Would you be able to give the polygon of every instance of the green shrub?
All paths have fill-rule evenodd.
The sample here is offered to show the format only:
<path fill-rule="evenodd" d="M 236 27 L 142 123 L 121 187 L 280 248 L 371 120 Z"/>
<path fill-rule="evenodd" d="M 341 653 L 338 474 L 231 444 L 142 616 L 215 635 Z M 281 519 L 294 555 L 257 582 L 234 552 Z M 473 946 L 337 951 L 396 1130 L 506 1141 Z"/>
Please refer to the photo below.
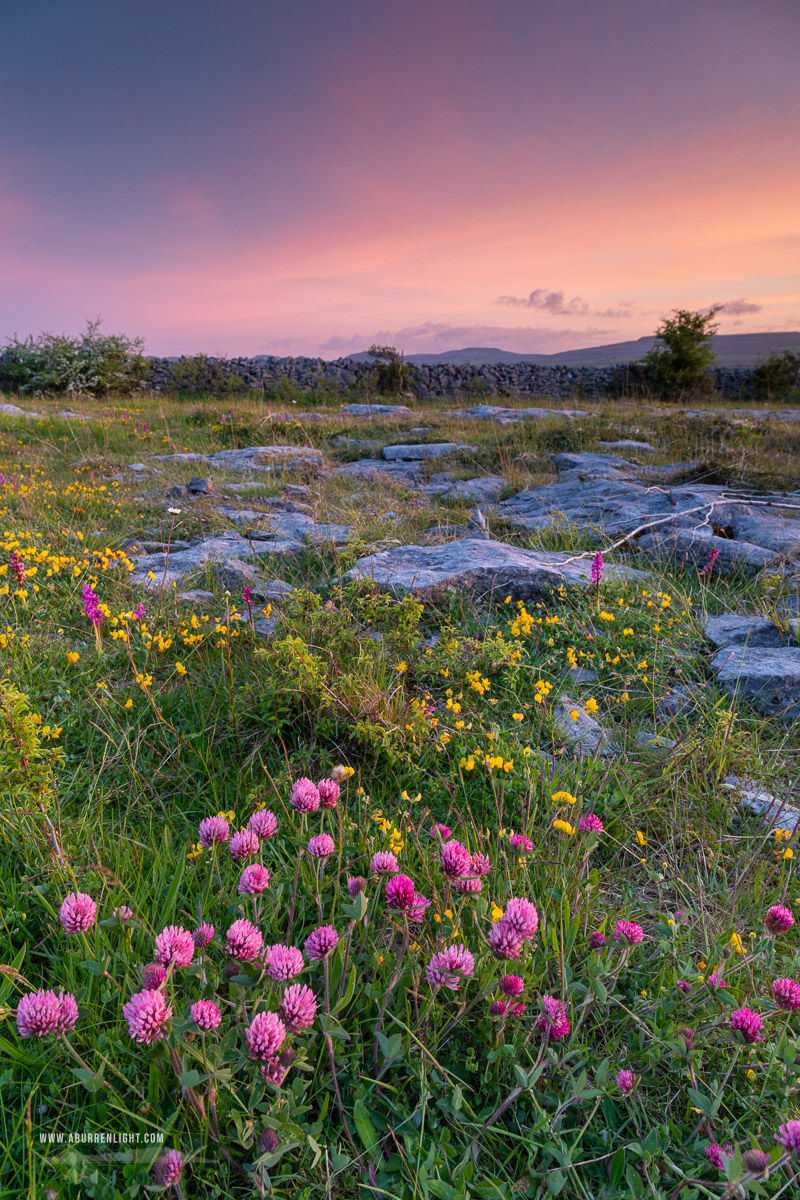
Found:
<path fill-rule="evenodd" d="M 774 353 L 760 360 L 751 377 L 750 389 L 754 399 L 762 401 L 784 400 L 797 397 L 800 387 L 800 353 L 787 350 L 780 353 Z"/>
<path fill-rule="evenodd" d="M 143 338 L 100 334 L 100 319 L 87 323 L 84 333 L 78 337 L 45 333 L 20 339 L 16 335 L 0 352 L 0 387 L 24 393 L 42 394 L 61 393 L 69 395 L 103 395 L 113 391 L 126 393 L 145 386 L 148 368 L 143 354 Z"/>

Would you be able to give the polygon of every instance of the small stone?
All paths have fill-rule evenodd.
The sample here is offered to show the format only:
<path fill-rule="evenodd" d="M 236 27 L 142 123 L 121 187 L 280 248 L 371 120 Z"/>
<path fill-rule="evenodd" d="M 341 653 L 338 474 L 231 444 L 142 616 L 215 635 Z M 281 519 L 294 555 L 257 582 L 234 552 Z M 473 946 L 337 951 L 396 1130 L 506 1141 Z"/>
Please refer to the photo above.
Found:
<path fill-rule="evenodd" d="M 212 479 L 193 477 L 187 485 L 188 491 L 193 494 L 204 495 L 215 493 L 217 489 L 214 484 Z"/>
<path fill-rule="evenodd" d="M 618 751 L 617 747 L 598 721 L 578 702 L 567 696 L 560 696 L 553 707 L 552 715 L 555 728 L 568 747 L 574 752 L 584 757 L 613 757 Z"/>
<path fill-rule="evenodd" d="M 139 473 L 148 470 L 146 464 L 139 462 L 128 464 L 128 470 Z"/>
<path fill-rule="evenodd" d="M 266 618 L 262 617 L 254 620 L 253 625 L 253 629 L 258 637 L 268 642 L 274 638 L 277 627 L 277 623 L 273 617 Z"/>

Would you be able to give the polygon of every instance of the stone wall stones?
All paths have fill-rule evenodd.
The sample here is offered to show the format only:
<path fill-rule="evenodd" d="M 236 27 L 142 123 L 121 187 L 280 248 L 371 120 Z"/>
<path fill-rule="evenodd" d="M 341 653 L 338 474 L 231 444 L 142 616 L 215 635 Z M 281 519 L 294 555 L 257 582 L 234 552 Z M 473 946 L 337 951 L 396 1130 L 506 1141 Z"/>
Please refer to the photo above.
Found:
<path fill-rule="evenodd" d="M 549 396 L 554 397 L 583 396 L 589 399 L 621 394 L 625 389 L 626 364 L 600 367 L 584 367 L 517 363 L 473 364 L 438 364 L 410 367 L 413 379 L 410 389 L 418 399 L 461 398 L 503 395 L 525 397 Z M 217 359 L 205 358 L 175 360 L 150 358 L 150 382 L 154 390 L 218 391 L 240 380 L 243 388 L 272 390 L 284 379 L 306 393 L 322 387 L 343 393 L 360 385 L 367 389 L 371 372 L 369 365 L 347 358 L 329 361 L 318 358 L 259 356 L 252 358 Z M 717 393 L 726 397 L 736 397 L 744 393 L 752 373 L 750 369 L 717 367 L 711 371 Z"/>

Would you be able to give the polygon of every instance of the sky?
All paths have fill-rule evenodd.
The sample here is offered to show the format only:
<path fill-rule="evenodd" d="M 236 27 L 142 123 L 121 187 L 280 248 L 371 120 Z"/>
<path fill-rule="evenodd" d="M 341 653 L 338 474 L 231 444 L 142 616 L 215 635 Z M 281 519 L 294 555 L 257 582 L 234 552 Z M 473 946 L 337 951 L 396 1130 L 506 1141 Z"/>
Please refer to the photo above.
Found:
<path fill-rule="evenodd" d="M 332 359 L 379 341 L 416 354 L 480 345 L 541 354 L 649 335 L 673 309 L 720 305 L 720 333 L 800 329 L 800 2 L 794 0 L 322 0 L 4 0 L 0 140 L 0 341 L 45 330 L 74 333 L 98 315 L 107 331 L 144 337 L 148 354 L 310 354 Z"/>

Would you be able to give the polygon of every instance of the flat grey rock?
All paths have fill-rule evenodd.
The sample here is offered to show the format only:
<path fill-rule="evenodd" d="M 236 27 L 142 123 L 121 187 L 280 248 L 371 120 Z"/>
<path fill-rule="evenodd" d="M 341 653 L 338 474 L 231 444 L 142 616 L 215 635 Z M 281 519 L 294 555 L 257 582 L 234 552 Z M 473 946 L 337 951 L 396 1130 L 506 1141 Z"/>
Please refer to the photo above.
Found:
<path fill-rule="evenodd" d="M 394 478 L 402 482 L 411 482 L 419 480 L 422 476 L 422 469 L 418 461 L 391 461 L 380 459 L 365 459 L 346 464 L 334 469 L 334 474 L 359 479 L 372 479 L 384 477 Z"/>
<path fill-rule="evenodd" d="M 717 649 L 733 646 L 747 645 L 753 647 L 764 647 L 777 648 L 785 645 L 785 640 L 777 626 L 763 616 L 748 616 L 733 614 L 718 615 L 707 618 L 704 632 L 706 639 Z"/>
<path fill-rule="evenodd" d="M 656 718 L 665 723 L 680 716 L 693 712 L 697 708 L 696 695 L 696 689 L 686 685 L 676 685 L 665 692 L 656 703 Z"/>
<path fill-rule="evenodd" d="M 217 490 L 212 479 L 208 478 L 192 477 L 186 486 L 189 493 L 197 495 L 208 495 L 216 492 Z"/>
<path fill-rule="evenodd" d="M 134 472 L 140 473 L 148 470 L 147 466 L 143 463 L 137 462 L 129 464 L 128 465 L 127 469 Z"/>
<path fill-rule="evenodd" d="M 262 592 L 267 599 L 273 602 L 279 602 L 288 598 L 295 591 L 294 587 L 281 580 L 273 580 L 260 585 Z"/>
<path fill-rule="evenodd" d="M 277 540 L 304 541 L 317 545 L 328 544 L 341 545 L 345 543 L 350 533 L 350 527 L 332 523 L 319 523 L 305 513 L 295 511 L 267 512 L 251 509 L 234 509 L 224 505 L 215 510 L 228 519 L 238 524 L 257 525 L 261 527 L 250 531 L 249 537 L 254 541 Z"/>
<path fill-rule="evenodd" d="M 460 592 L 468 592 L 482 599 L 511 594 L 518 599 L 538 599 L 559 585 L 589 587 L 591 583 L 591 564 L 587 558 L 570 563 L 565 553 L 524 550 L 506 543 L 473 537 L 434 546 L 409 545 L 391 548 L 359 559 L 348 574 L 349 579 L 373 579 L 384 589 L 399 593 L 413 591 L 424 597 L 437 597 L 452 588 Z M 607 577 L 621 579 L 647 579 L 647 574 L 622 567 L 608 566 Z"/>
<path fill-rule="evenodd" d="M 654 453 L 655 449 L 650 443 L 631 439 L 622 439 L 615 441 L 601 441 L 597 444 L 606 449 L 631 450 L 646 453 Z"/>
<path fill-rule="evenodd" d="M 259 638 L 268 642 L 272 641 L 277 630 L 277 623 L 274 617 L 259 617 L 254 620 L 253 625 L 253 630 Z"/>
<path fill-rule="evenodd" d="M 629 473 L 633 475 L 636 471 L 636 465 L 621 457 L 591 452 L 565 452 L 549 456 L 557 472 L 576 470 L 587 475 L 600 475 L 609 469 L 619 472 Z"/>
<path fill-rule="evenodd" d="M 361 439 L 340 435 L 333 438 L 331 444 L 338 447 L 342 447 L 357 450 L 372 450 L 381 444 L 377 439 Z"/>
<path fill-rule="evenodd" d="M 560 417 L 574 419 L 590 415 L 584 410 L 566 410 L 535 407 L 529 407 L 518 409 L 503 406 L 489 405 L 475 405 L 470 409 L 453 411 L 451 415 L 465 418 L 490 420 L 500 424 L 513 424 L 528 420 L 537 420 L 552 417 Z"/>
<path fill-rule="evenodd" d="M 195 604 L 202 606 L 213 603 L 216 599 L 214 593 L 201 589 L 193 589 L 188 591 L 179 593 L 177 599 L 180 603 Z"/>
<path fill-rule="evenodd" d="M 241 592 L 246 585 L 253 589 L 260 588 L 260 577 L 255 566 L 250 563 L 234 559 L 229 559 L 212 565 L 212 571 L 219 584 L 225 589 L 231 592 Z"/>
<path fill-rule="evenodd" d="M 83 414 L 77 413 L 71 410 L 63 410 L 58 413 L 58 416 L 63 419 L 71 420 L 90 421 L 93 417 L 89 414 Z"/>
<path fill-rule="evenodd" d="M 377 417 L 410 416 L 412 411 L 405 405 L 367 404 L 354 403 L 342 407 L 341 411 L 343 415 L 351 417 L 362 418 Z"/>
<path fill-rule="evenodd" d="M 569 749 L 582 757 L 614 757 L 618 752 L 618 748 L 599 722 L 577 701 L 567 696 L 559 696 L 552 710 L 552 719 L 557 732 Z"/>
<path fill-rule="evenodd" d="M 289 461 L 321 463 L 323 457 L 321 452 L 309 447 L 270 445 L 225 450 L 209 454 L 194 452 L 186 452 L 155 456 L 155 461 L 178 462 L 200 462 L 228 470 L 275 470 L 276 463 Z"/>
<path fill-rule="evenodd" d="M 229 560 L 247 560 L 254 557 L 294 557 L 307 547 L 306 541 L 270 540 L 261 542 L 246 538 L 232 531 L 218 536 L 202 540 L 178 551 L 149 553 L 139 558 L 131 575 L 132 582 L 141 584 L 148 590 L 172 589 L 173 584 L 178 585 L 189 575 L 200 570 L 213 563 L 223 563 Z"/>
<path fill-rule="evenodd" d="M 764 818 L 768 828 L 783 828 L 795 831 L 800 823 L 800 809 L 784 800 L 779 799 L 761 787 L 757 781 L 729 774 L 722 782 L 722 788 L 738 795 L 742 806 L 751 812 Z"/>
<path fill-rule="evenodd" d="M 423 460 L 442 457 L 459 452 L 475 452 L 478 447 L 455 443 L 423 443 L 421 444 L 403 444 L 384 446 L 382 454 L 387 461 L 408 460 Z"/>
<path fill-rule="evenodd" d="M 719 552 L 711 570 L 727 574 L 738 570 L 751 577 L 778 558 L 777 552 L 743 541 L 718 537 L 712 534 L 709 526 L 700 526 L 690 530 L 667 531 L 663 528 L 642 536 L 638 541 L 639 548 L 651 554 L 654 558 L 672 560 L 681 565 L 691 565 L 701 568 L 707 566 L 712 549 Z"/>
<path fill-rule="evenodd" d="M 433 477 L 429 483 L 421 486 L 420 491 L 427 495 L 449 500 L 466 502 L 471 504 L 492 503 L 498 499 L 506 485 L 506 481 L 502 476 L 494 475 L 483 476 L 468 480 L 452 481 L 446 472 Z"/>
<path fill-rule="evenodd" d="M 40 414 L 37 412 L 25 410 L 11 403 L 2 403 L 0 406 L 0 414 L 11 416 L 22 416 L 28 418 L 39 418 Z"/>
<path fill-rule="evenodd" d="M 749 699 L 760 712 L 787 722 L 800 718 L 800 648 L 786 647 L 778 649 L 742 647 L 733 647 L 719 650 L 709 666 L 719 685 L 732 695 Z"/>

